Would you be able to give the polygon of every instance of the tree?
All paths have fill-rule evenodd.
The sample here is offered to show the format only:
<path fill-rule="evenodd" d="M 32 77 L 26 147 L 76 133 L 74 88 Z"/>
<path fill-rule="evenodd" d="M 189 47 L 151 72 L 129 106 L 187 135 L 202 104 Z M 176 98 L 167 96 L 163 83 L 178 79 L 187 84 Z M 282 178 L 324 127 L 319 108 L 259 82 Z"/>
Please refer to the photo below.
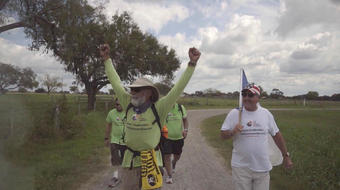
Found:
<path fill-rule="evenodd" d="M 195 96 L 196 96 L 200 97 L 203 96 L 203 92 L 201 91 L 195 91 Z"/>
<path fill-rule="evenodd" d="M 211 88 L 209 88 L 203 91 L 204 95 L 209 96 L 218 96 L 222 94 L 223 93 L 219 91 L 219 90 Z"/>
<path fill-rule="evenodd" d="M 49 14 L 57 14 L 63 7 L 64 0 L 4 0 L 0 2 L 0 24 L 3 24 L 0 28 L 0 33 L 17 28 L 33 29 L 36 28 L 50 28 L 51 32 L 56 27 L 53 21 L 49 20 L 48 17 Z M 8 23 L 11 16 L 17 19 L 14 23 Z"/>
<path fill-rule="evenodd" d="M 270 95 L 271 98 L 277 98 L 275 99 L 280 98 L 284 97 L 284 93 L 278 89 L 277 88 L 273 88 L 275 89 L 272 89 L 272 91 Z"/>
<path fill-rule="evenodd" d="M 178 59 L 174 50 L 160 44 L 155 37 L 147 33 L 143 33 L 133 21 L 130 15 L 126 12 L 114 15 L 110 23 L 101 12 L 101 7 L 94 8 L 89 5 L 86 0 L 35 0 L 14 0 L 25 3 L 20 6 L 14 6 L 20 20 L 24 21 L 25 32 L 26 36 L 32 40 L 30 47 L 31 50 L 37 50 L 42 49 L 46 52 L 51 52 L 65 66 L 65 70 L 70 72 L 76 75 L 76 80 L 80 81 L 84 84 L 88 98 L 88 110 L 93 110 L 97 92 L 109 83 L 104 71 L 104 66 L 99 54 L 99 45 L 103 43 L 108 43 L 111 48 L 110 56 L 117 64 L 116 70 L 119 74 L 121 79 L 127 83 L 132 81 L 137 77 L 144 75 L 173 77 L 173 72 L 178 69 L 180 64 Z"/>
<path fill-rule="evenodd" d="M 340 93 L 338 94 L 334 94 L 331 96 L 331 100 L 336 101 L 340 101 Z"/>
<path fill-rule="evenodd" d="M 46 93 L 46 90 L 43 88 L 39 88 L 35 90 L 35 93 Z"/>
<path fill-rule="evenodd" d="M 232 94 L 232 95 L 234 98 L 238 98 L 240 94 L 240 92 L 238 91 L 234 91 Z"/>
<path fill-rule="evenodd" d="M 36 80 L 36 74 L 29 68 L 20 69 L 19 67 L 16 67 L 9 64 L 5 64 L 0 62 L 0 93 L 3 93 L 9 90 L 12 90 L 18 88 L 26 88 L 33 89 L 33 88 L 38 86 L 38 82 Z"/>
<path fill-rule="evenodd" d="M 49 75 L 47 73 L 42 81 L 42 85 L 46 87 L 48 95 L 49 94 L 52 92 L 56 91 L 57 89 L 62 87 L 64 83 L 60 82 L 60 78 L 58 77 L 52 77 Z"/>
<path fill-rule="evenodd" d="M 18 92 L 22 93 L 26 93 L 27 91 L 27 89 L 25 88 L 19 87 Z"/>
<path fill-rule="evenodd" d="M 310 100 L 314 100 L 318 99 L 319 95 L 318 92 L 314 91 L 310 91 L 305 95 L 306 99 Z"/>
<path fill-rule="evenodd" d="M 115 94 L 113 89 L 109 89 L 109 93 L 110 95 L 114 95 Z"/>
<path fill-rule="evenodd" d="M 71 92 L 77 94 L 75 93 L 79 93 L 78 86 L 74 85 L 72 86 L 69 87 L 69 88 Z"/>
<path fill-rule="evenodd" d="M 268 98 L 269 96 L 266 91 L 263 91 L 260 96 L 260 97 L 264 98 Z"/>
<path fill-rule="evenodd" d="M 155 85 L 159 91 L 161 95 L 166 95 L 171 89 L 174 85 L 171 80 L 172 79 L 164 79 L 163 81 L 156 83 L 155 84 Z"/>

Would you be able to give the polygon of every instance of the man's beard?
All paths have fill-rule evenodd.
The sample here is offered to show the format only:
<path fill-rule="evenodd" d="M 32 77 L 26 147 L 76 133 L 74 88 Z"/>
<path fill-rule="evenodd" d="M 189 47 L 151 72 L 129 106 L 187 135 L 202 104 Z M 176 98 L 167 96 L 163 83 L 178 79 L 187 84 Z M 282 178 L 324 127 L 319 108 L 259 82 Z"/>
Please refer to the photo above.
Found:
<path fill-rule="evenodd" d="M 131 100 L 131 104 L 136 107 L 138 107 L 145 103 L 145 96 L 141 96 L 143 97 L 132 97 Z"/>

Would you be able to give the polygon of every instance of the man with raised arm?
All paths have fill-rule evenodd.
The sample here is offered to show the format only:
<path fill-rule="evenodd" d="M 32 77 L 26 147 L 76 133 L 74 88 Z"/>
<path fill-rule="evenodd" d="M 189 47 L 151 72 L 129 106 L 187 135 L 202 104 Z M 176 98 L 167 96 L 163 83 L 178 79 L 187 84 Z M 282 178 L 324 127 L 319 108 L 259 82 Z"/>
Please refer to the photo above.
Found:
<path fill-rule="evenodd" d="M 141 189 L 141 176 L 145 173 L 142 169 L 141 158 L 140 153 L 144 151 L 155 150 L 157 165 L 162 167 L 162 160 L 160 151 L 158 149 L 161 133 L 159 128 L 164 125 L 167 115 L 183 91 L 190 79 L 195 69 L 196 64 L 200 57 L 200 52 L 195 48 L 190 48 L 188 53 L 190 60 L 185 71 L 175 85 L 166 96 L 159 98 L 159 93 L 157 89 L 149 79 L 141 78 L 137 79 L 132 85 L 128 86 L 131 90 L 130 93 L 126 92 L 115 69 L 109 56 L 109 46 L 107 44 L 100 46 L 100 55 L 104 61 L 106 74 L 119 101 L 123 109 L 126 110 L 125 129 L 125 133 L 124 138 L 127 149 L 125 152 L 122 167 L 124 168 L 122 174 L 122 189 Z M 155 180 L 154 176 L 148 177 L 147 182 L 153 186 Z"/>

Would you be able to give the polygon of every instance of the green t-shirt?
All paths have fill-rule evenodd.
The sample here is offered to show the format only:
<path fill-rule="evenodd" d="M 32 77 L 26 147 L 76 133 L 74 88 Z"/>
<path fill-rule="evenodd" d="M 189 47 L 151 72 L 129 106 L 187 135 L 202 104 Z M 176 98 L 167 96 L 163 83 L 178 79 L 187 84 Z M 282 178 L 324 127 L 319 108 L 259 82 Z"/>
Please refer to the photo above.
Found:
<path fill-rule="evenodd" d="M 111 134 L 111 143 L 120 144 L 120 145 L 124 145 L 123 139 L 124 125 L 123 120 L 125 116 L 125 112 L 123 111 L 120 112 L 115 109 L 112 109 L 108 114 L 106 120 L 107 123 L 112 123 Z"/>
<path fill-rule="evenodd" d="M 134 151 L 150 150 L 155 148 L 159 144 L 160 136 L 160 131 L 159 127 L 156 122 L 152 124 L 155 119 L 150 106 L 144 113 L 140 114 L 136 114 L 134 110 L 130 109 L 126 118 L 125 129 L 125 144 Z M 167 115 L 183 91 L 185 87 L 189 81 L 194 71 L 195 67 L 189 66 L 182 75 L 179 80 L 170 91 L 167 95 L 159 99 L 155 104 L 155 106 L 160 118 L 161 126 L 165 125 L 165 122 Z M 107 59 L 105 62 L 105 70 L 106 74 L 119 101 L 123 109 L 126 110 L 129 103 L 131 99 L 131 95 L 127 92 L 121 84 L 121 81 L 116 71 L 113 67 L 111 59 Z M 133 155 L 132 151 L 126 150 L 124 156 L 122 167 L 130 167 L 130 165 Z M 140 167 L 140 158 L 138 155 L 133 161 L 133 167 Z M 160 152 L 156 150 L 158 165 L 162 166 L 162 160 Z"/>
<path fill-rule="evenodd" d="M 187 118 L 187 114 L 186 110 L 183 105 L 181 105 L 183 113 L 183 116 L 178 104 L 175 104 L 173 108 L 168 114 L 166 121 L 166 125 L 168 129 L 168 139 L 173 140 L 178 140 L 183 138 L 182 132 L 183 130 L 182 123 L 183 118 Z"/>

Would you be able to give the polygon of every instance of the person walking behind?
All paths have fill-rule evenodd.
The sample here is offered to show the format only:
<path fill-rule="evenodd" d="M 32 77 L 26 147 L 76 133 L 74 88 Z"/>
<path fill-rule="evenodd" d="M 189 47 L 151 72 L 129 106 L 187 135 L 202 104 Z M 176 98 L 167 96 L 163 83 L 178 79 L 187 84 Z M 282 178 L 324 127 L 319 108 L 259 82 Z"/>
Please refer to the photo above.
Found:
<path fill-rule="evenodd" d="M 166 183 L 171 184 L 173 183 L 172 175 L 175 169 L 177 161 L 180 159 L 182 151 L 184 144 L 184 140 L 187 136 L 189 124 L 188 122 L 186 110 L 184 106 L 176 103 L 168 114 L 164 128 L 163 133 L 162 143 L 161 148 L 162 146 L 162 152 L 164 156 L 164 164 L 167 172 Z M 171 162 L 171 157 L 173 154 L 173 159 Z M 164 133 L 165 130 L 168 133 Z"/>
<path fill-rule="evenodd" d="M 112 188 L 117 186 L 121 181 L 119 177 L 119 175 L 123 158 L 126 148 L 125 144 L 123 141 L 123 133 L 124 129 L 123 120 L 125 116 L 125 114 L 120 104 L 119 103 L 118 99 L 115 99 L 114 104 L 115 104 L 115 108 L 110 111 L 107 116 L 106 120 L 107 124 L 105 134 L 105 142 L 106 146 L 110 147 L 111 157 L 111 163 L 114 168 L 113 176 L 112 178 L 112 182 L 108 186 Z"/>

